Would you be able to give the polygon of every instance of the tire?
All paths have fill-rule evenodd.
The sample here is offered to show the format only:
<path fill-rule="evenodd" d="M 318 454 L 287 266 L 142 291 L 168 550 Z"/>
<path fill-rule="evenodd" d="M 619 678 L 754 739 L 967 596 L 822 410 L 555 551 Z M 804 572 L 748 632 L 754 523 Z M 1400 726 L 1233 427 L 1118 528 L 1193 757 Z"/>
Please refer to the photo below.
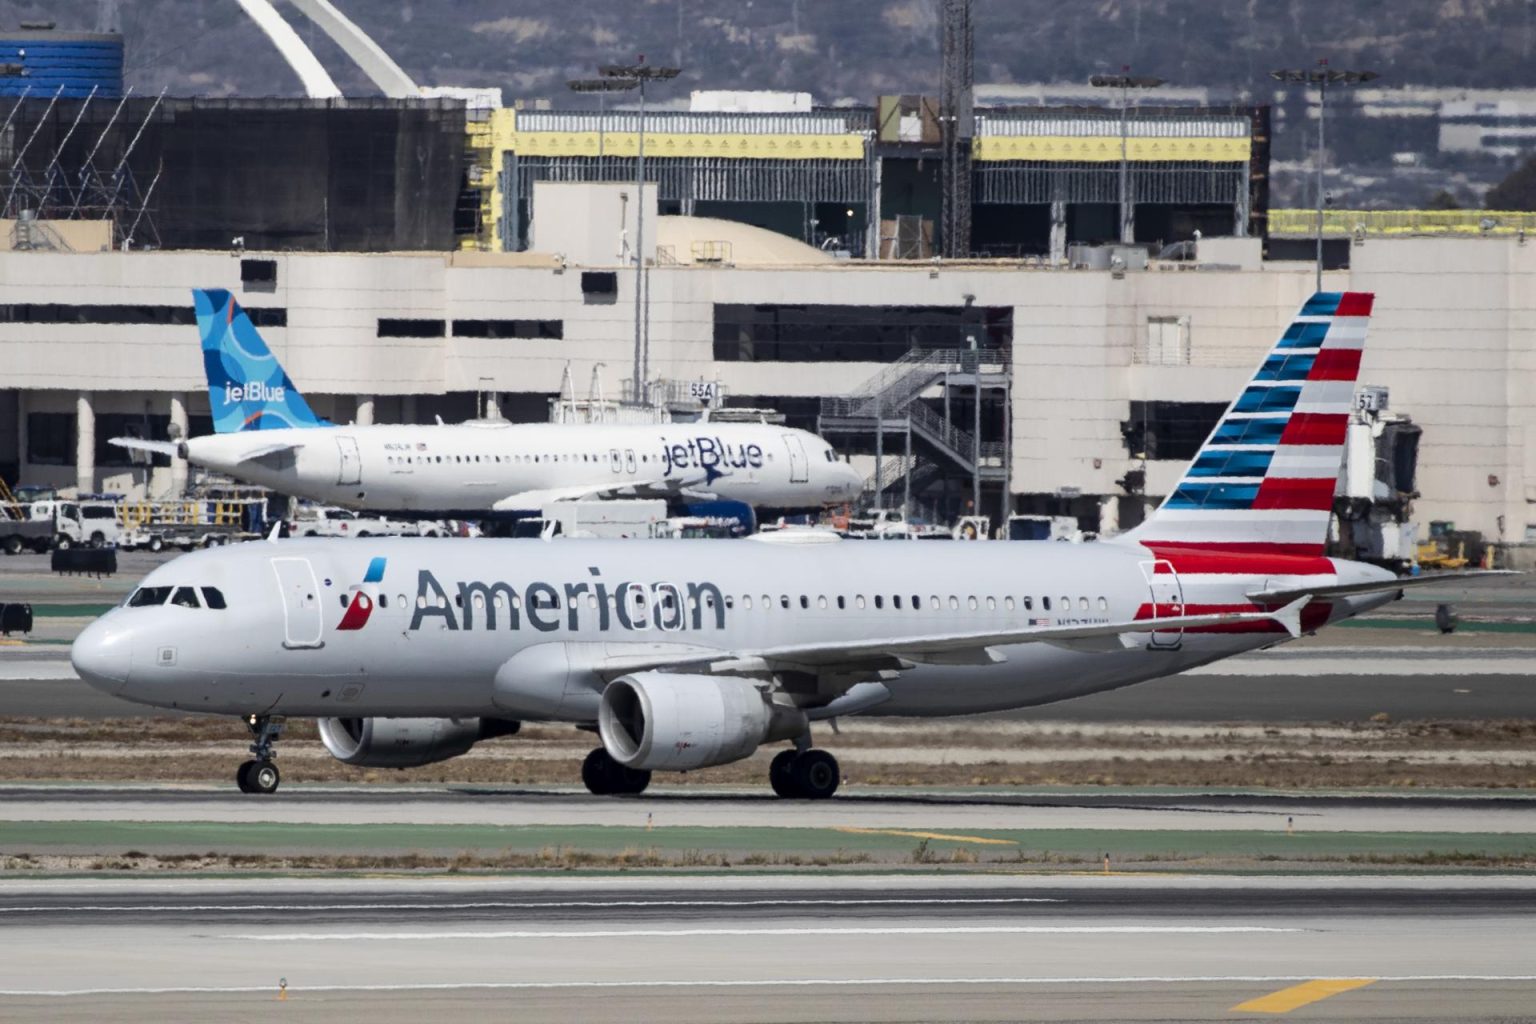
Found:
<path fill-rule="evenodd" d="M 792 776 L 801 797 L 809 799 L 827 799 L 835 793 L 840 783 L 840 772 L 837 760 L 828 751 L 813 749 L 802 752 L 795 760 L 792 769 Z"/>
<path fill-rule="evenodd" d="M 91 535 L 89 542 L 90 548 L 100 548 L 105 546 L 106 540 L 104 533 L 100 531 L 94 531 Z"/>
<path fill-rule="evenodd" d="M 614 791 L 614 774 L 611 769 L 617 767 L 604 748 L 600 747 L 590 751 L 583 762 L 581 772 L 583 782 L 589 792 L 595 795 L 611 795 Z"/>
<path fill-rule="evenodd" d="M 257 762 L 251 761 L 246 761 L 239 766 L 236 773 L 236 781 L 239 788 L 242 793 L 248 793 L 252 792 L 248 778 L 250 770 Z"/>
<path fill-rule="evenodd" d="M 793 778 L 793 764 L 798 753 L 793 749 L 780 751 L 772 760 L 769 771 L 769 780 L 774 793 L 781 798 L 793 798 L 800 795 Z"/>
<path fill-rule="evenodd" d="M 11 535 L 4 538 L 0 543 L 0 548 L 6 555 L 12 556 L 20 554 L 24 548 L 24 544 L 21 537 L 15 535 Z"/>
<path fill-rule="evenodd" d="M 259 794 L 270 794 L 276 791 L 280 783 L 280 774 L 275 764 L 269 761 L 254 761 L 249 763 L 249 768 L 246 775 L 246 781 L 249 788 L 248 792 Z"/>
<path fill-rule="evenodd" d="M 620 792 L 629 795 L 637 795 L 644 792 L 652 779 L 652 773 L 648 770 L 635 769 L 618 765 L 621 784 Z"/>
<path fill-rule="evenodd" d="M 63 551 L 70 550 L 73 546 L 73 542 L 71 538 L 66 535 L 60 534 L 55 538 L 54 545 L 54 549 Z"/>
<path fill-rule="evenodd" d="M 367 538 L 371 536 L 371 533 L 368 531 L 359 531 L 355 536 L 359 538 Z"/>
<path fill-rule="evenodd" d="M 146 545 L 148 550 L 153 553 L 157 553 L 164 549 L 164 539 L 157 535 L 151 537 Z"/>

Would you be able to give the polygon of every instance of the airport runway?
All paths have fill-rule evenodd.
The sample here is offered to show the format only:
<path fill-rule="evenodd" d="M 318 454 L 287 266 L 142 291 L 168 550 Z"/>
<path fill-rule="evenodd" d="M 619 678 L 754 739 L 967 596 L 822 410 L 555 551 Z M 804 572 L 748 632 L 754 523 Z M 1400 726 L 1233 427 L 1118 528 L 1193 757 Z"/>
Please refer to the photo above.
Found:
<path fill-rule="evenodd" d="M 958 792 L 864 789 L 842 793 L 831 801 L 786 803 L 759 789 L 664 790 L 631 798 L 595 798 L 576 787 L 498 788 L 450 785 L 410 787 L 292 786 L 271 797 L 253 799 L 224 786 L 10 786 L 0 789 L 0 822 L 226 823 L 235 826 L 277 821 L 287 826 L 382 826 L 523 828 L 528 826 L 710 829 L 773 828 L 867 830 L 1065 830 L 1225 832 L 1285 832 L 1288 823 L 1303 833 L 1491 833 L 1536 834 L 1536 797 L 1493 793 L 1472 796 L 1253 793 L 1101 792 L 1086 788 L 1068 791 Z"/>
<path fill-rule="evenodd" d="M 1295 1008 L 1298 1018 L 1337 1020 L 1520 1020 L 1536 1002 L 1536 975 L 1528 952 L 1536 931 L 1536 886 L 1530 878 L 1303 879 L 1011 878 L 796 877 L 786 878 L 435 880 L 9 882 L 0 888 L 0 1002 L 4 1015 L 55 1020 L 283 1018 L 298 1021 L 365 1018 L 383 1024 L 431 1019 L 573 1020 L 643 1022 L 969 1019 L 1118 1021 L 1260 1019 Z"/>
<path fill-rule="evenodd" d="M 1280 723 L 1360 721 L 1385 713 L 1397 720 L 1444 718 L 1536 718 L 1536 645 L 1413 651 L 1400 647 L 1339 645 L 1340 634 L 1327 634 L 1328 646 L 1283 648 L 1238 658 L 1186 674 L 1061 703 L 1007 713 L 998 717 L 1047 722 L 1251 722 Z M 0 651 L 0 716 L 103 718 L 166 716 L 176 713 L 126 702 L 91 689 L 77 678 L 67 662 L 67 648 Z"/>

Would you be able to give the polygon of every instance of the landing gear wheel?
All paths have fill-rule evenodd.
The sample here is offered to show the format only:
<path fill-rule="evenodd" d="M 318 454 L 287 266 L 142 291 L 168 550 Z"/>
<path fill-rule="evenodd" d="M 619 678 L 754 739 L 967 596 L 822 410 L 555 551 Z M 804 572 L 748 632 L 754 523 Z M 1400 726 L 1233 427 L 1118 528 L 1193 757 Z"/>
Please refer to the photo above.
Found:
<path fill-rule="evenodd" d="M 769 775 L 770 784 L 776 795 L 782 798 L 792 798 L 800 795 L 793 778 L 792 767 L 798 752 L 790 748 L 782 751 L 775 756 L 770 764 Z"/>
<path fill-rule="evenodd" d="M 827 751 L 816 749 L 808 749 L 794 758 L 790 773 L 799 796 L 809 799 L 827 799 L 835 793 L 840 783 L 840 772 L 837 760 Z"/>
<path fill-rule="evenodd" d="M 13 535 L 6 537 L 1 545 L 6 555 L 14 556 L 21 553 L 24 546 L 22 538 L 18 536 Z"/>
<path fill-rule="evenodd" d="M 249 788 L 248 792 L 259 794 L 270 794 L 276 791 L 280 782 L 280 773 L 275 764 L 269 761 L 250 761 L 250 766 L 246 773 L 246 781 Z"/>
<path fill-rule="evenodd" d="M 285 721 L 282 717 L 252 715 L 245 719 L 253 739 L 249 748 L 254 758 L 243 763 L 237 771 L 236 780 L 241 792 L 256 794 L 269 794 L 276 791 L 280 782 L 280 773 L 272 759 L 276 756 L 275 744 L 284 729 Z"/>
<path fill-rule="evenodd" d="M 608 753 L 605 748 L 599 747 L 590 752 L 584 760 L 582 768 L 582 780 L 590 792 L 596 795 L 630 795 L 642 793 L 651 781 L 651 772 L 629 768 L 618 763 Z"/>

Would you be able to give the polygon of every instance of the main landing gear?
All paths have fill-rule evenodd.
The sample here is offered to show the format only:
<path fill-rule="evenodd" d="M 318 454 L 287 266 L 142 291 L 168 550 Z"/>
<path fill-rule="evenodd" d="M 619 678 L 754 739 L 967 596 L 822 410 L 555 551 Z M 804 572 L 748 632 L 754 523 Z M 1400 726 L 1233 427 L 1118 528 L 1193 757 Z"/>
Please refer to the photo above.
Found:
<path fill-rule="evenodd" d="M 808 747 L 804 748 L 785 750 L 776 755 L 770 764 L 769 779 L 774 792 L 781 798 L 826 799 L 835 794 L 840 782 L 840 770 L 836 758 L 828 751 Z"/>
<path fill-rule="evenodd" d="M 643 792 L 650 782 L 652 773 L 646 770 L 633 769 L 618 763 L 602 746 L 589 753 L 582 764 L 582 779 L 589 791 L 596 795 L 634 795 Z"/>
<path fill-rule="evenodd" d="M 244 762 L 237 771 L 236 782 L 243 793 L 268 794 L 275 792 L 280 782 L 280 773 L 273 760 L 275 756 L 275 743 L 283 731 L 285 720 L 281 717 L 251 715 L 246 720 L 253 738 L 250 750 L 255 759 Z"/>

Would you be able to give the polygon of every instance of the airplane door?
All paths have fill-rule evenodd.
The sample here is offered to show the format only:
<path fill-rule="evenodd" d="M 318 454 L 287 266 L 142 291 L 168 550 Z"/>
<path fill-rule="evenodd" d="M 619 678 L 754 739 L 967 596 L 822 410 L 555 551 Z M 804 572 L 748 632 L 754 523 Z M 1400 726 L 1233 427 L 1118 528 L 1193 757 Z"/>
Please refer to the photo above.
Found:
<path fill-rule="evenodd" d="M 1161 618 L 1185 614 L 1181 582 L 1171 563 L 1164 559 L 1141 562 L 1141 569 L 1149 585 L 1152 617 Z M 1170 650 L 1180 648 L 1182 641 L 1182 629 L 1171 629 L 1151 632 L 1148 648 Z"/>
<path fill-rule="evenodd" d="M 285 630 L 283 647 L 291 649 L 317 648 L 323 646 L 323 625 L 318 584 L 309 559 L 293 557 L 280 557 L 271 560 L 283 601 Z"/>
<path fill-rule="evenodd" d="M 808 461 L 801 437 L 794 434 L 783 434 L 782 437 L 789 454 L 790 462 L 790 483 L 808 483 Z"/>
<path fill-rule="evenodd" d="M 625 468 L 628 473 L 632 475 L 637 472 L 637 457 L 634 449 L 625 449 Z"/>
<path fill-rule="evenodd" d="M 352 436 L 336 436 L 336 442 L 340 453 L 339 472 L 337 484 L 343 486 L 360 484 L 361 460 L 356 438 Z"/>

